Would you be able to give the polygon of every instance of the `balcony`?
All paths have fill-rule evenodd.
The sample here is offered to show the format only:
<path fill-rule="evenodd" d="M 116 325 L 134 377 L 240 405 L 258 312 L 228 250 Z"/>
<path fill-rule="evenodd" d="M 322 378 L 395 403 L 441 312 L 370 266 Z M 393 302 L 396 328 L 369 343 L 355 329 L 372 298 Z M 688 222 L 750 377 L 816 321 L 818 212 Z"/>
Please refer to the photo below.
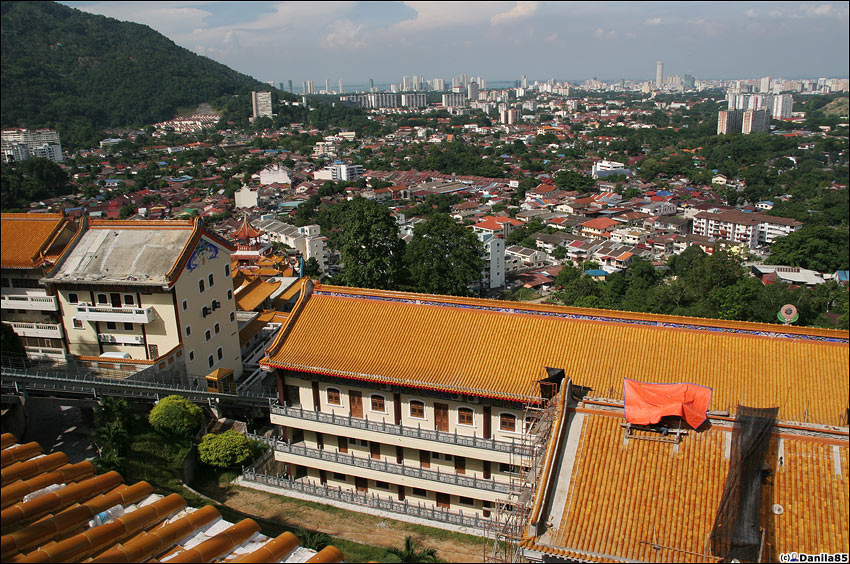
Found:
<path fill-rule="evenodd" d="M 481 479 L 454 473 L 446 473 L 419 468 L 410 467 L 400 464 L 368 458 L 326 450 L 321 450 L 295 444 L 290 444 L 272 439 L 267 439 L 254 434 L 249 437 L 265 441 L 277 452 L 309 458 L 317 460 L 381 472 L 389 474 L 436 482 L 491 492 L 506 493 L 510 491 L 510 484 L 506 482 L 498 482 L 492 479 Z"/>
<path fill-rule="evenodd" d="M 3 288 L 0 297 L 0 306 L 3 309 L 14 309 L 36 311 L 58 311 L 58 301 L 56 296 L 47 296 L 44 290 L 34 289 Z"/>
<path fill-rule="evenodd" d="M 94 306 L 90 304 L 83 303 L 81 304 L 76 304 L 76 311 L 75 318 L 87 321 L 104 321 L 148 324 L 155 319 L 154 307 L 140 308 L 126 307 L 120 308 L 103 305 Z"/>
<path fill-rule="evenodd" d="M 63 337 L 62 327 L 60 324 L 40 323 L 18 322 L 8 322 L 4 321 L 3 323 L 10 325 L 18 336 L 27 337 L 33 337 L 59 339 Z"/>
<path fill-rule="evenodd" d="M 144 345 L 144 337 L 140 335 L 112 334 L 102 334 L 98 334 L 98 339 L 101 343 L 114 344 L 140 345 Z"/>
<path fill-rule="evenodd" d="M 372 421 L 364 419 L 319 412 L 296 407 L 273 405 L 271 409 L 271 414 L 313 422 L 322 423 L 398 436 L 413 439 L 418 439 L 459 446 L 486 450 L 509 454 L 523 454 L 524 447 L 518 443 L 438 431 Z M 527 448 L 525 454 L 530 454 Z M 484 452 L 477 455 L 484 456 Z"/>

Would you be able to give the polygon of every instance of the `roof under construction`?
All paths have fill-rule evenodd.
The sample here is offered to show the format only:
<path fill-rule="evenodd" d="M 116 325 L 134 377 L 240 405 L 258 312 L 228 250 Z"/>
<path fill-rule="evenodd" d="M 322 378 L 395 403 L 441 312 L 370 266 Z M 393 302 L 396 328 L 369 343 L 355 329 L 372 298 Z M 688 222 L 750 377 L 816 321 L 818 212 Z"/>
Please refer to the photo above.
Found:
<path fill-rule="evenodd" d="M 62 451 L 45 455 L 37 443 L 18 444 L 13 435 L 5 432 L 2 436 L 2 501 L 0 553 L 3 562 L 167 562 L 171 563 L 223 561 L 232 562 L 342 562 L 343 554 L 331 545 L 317 553 L 301 546 L 297 537 L 288 531 L 273 539 L 261 534 L 259 525 L 251 518 L 230 524 L 213 505 L 194 509 L 178 494 L 159 496 L 146 481 L 127 486 L 117 471 L 96 475 L 94 466 L 86 461 L 72 464 Z"/>

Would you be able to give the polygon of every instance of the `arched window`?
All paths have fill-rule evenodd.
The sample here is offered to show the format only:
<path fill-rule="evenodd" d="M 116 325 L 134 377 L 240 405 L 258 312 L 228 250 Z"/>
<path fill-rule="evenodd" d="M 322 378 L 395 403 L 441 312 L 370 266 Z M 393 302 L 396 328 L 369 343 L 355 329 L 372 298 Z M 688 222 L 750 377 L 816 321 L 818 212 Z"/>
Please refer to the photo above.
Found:
<path fill-rule="evenodd" d="M 384 396 L 376 394 L 372 394 L 371 397 L 371 410 L 375 412 L 386 413 L 385 402 Z"/>
<path fill-rule="evenodd" d="M 328 404 L 333 405 L 342 406 L 340 395 L 340 391 L 335 388 L 327 388 L 327 400 Z"/>
<path fill-rule="evenodd" d="M 474 411 L 469 408 L 462 407 L 457 410 L 458 417 L 457 422 L 461 425 L 474 426 Z"/>
<path fill-rule="evenodd" d="M 502 413 L 500 416 L 500 431 L 516 432 L 516 416 L 512 414 Z"/>
<path fill-rule="evenodd" d="M 410 402 L 409 406 L 410 408 L 410 417 L 414 418 L 425 419 L 425 406 L 424 402 L 414 400 Z"/>

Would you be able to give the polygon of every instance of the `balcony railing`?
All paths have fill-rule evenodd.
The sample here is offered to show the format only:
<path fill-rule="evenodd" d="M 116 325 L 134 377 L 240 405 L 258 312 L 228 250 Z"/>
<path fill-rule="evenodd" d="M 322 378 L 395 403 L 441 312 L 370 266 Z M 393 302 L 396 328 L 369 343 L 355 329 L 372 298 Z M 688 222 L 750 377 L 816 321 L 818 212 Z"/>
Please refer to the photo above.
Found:
<path fill-rule="evenodd" d="M 98 334 L 98 338 L 101 343 L 118 344 L 123 344 L 140 345 L 144 344 L 144 337 L 141 335 L 108 334 Z"/>
<path fill-rule="evenodd" d="M 58 324 L 19 322 L 3 322 L 12 327 L 15 333 L 20 336 L 46 338 L 61 339 L 63 335 L 62 326 Z"/>
<path fill-rule="evenodd" d="M 309 458 L 397 475 L 488 491 L 506 493 L 510 490 L 510 483 L 498 482 L 492 479 L 487 480 L 453 473 L 446 473 L 418 468 L 414 468 L 399 464 L 369 458 L 354 456 L 354 453 L 344 454 L 333 451 L 316 449 L 300 445 L 288 444 L 282 441 L 263 437 L 259 435 L 249 435 L 250 438 L 263 441 L 270 445 L 275 451 Z"/>
<path fill-rule="evenodd" d="M 94 306 L 94 305 L 84 303 L 82 304 L 76 304 L 76 318 L 88 321 L 106 321 L 119 322 L 140 323 L 144 324 L 153 322 L 155 315 L 153 307 L 141 308 L 136 308 L 130 307 L 120 308 L 103 305 Z"/>
<path fill-rule="evenodd" d="M 505 453 L 524 454 L 531 453 L 518 442 L 510 442 L 425 429 L 363 419 L 308 410 L 298 407 L 283 406 L 276 404 L 271 407 L 271 414 L 302 419 L 308 421 L 318 422 L 412 438 L 434 441 L 442 443 L 466 447 L 477 448 Z"/>
<path fill-rule="evenodd" d="M 257 472 L 254 468 L 243 468 L 242 479 L 247 482 L 252 482 L 292 491 L 296 491 L 323 499 L 333 499 L 339 501 L 412 516 L 471 528 L 482 531 L 486 525 L 494 523 L 490 519 L 479 517 L 476 513 L 470 514 L 464 514 L 462 510 L 456 512 L 448 509 L 424 505 L 420 503 L 411 503 L 407 500 L 401 502 L 367 493 L 360 493 L 349 489 L 345 490 L 340 487 L 332 487 L 325 484 L 321 485 L 306 481 L 296 481 L 284 476 L 273 476 Z"/>
<path fill-rule="evenodd" d="M 0 297 L 0 306 L 3 309 L 16 309 L 36 311 L 58 311 L 58 301 L 56 296 L 49 296 L 45 294 L 43 290 L 4 289 Z"/>

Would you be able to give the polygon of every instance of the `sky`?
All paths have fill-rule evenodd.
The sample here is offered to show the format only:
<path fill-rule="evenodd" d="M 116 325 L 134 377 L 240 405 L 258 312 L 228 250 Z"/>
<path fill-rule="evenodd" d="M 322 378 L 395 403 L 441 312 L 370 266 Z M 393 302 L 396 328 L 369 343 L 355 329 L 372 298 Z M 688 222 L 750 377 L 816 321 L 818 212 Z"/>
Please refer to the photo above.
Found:
<path fill-rule="evenodd" d="M 319 90 L 329 78 L 334 90 L 340 78 L 346 84 L 401 82 L 404 74 L 451 79 L 464 73 L 491 81 L 518 80 L 525 74 L 530 80 L 655 79 L 656 60 L 663 60 L 665 75 L 690 74 L 698 79 L 778 77 L 787 78 L 848 77 L 850 43 L 850 2 L 814 3 L 786 2 L 377 2 L 208 2 L 202 1 L 112 2 L 70 1 L 61 3 L 81 10 L 150 26 L 177 44 L 265 82 L 292 82 L 298 92 L 303 80 L 313 80 Z"/>

